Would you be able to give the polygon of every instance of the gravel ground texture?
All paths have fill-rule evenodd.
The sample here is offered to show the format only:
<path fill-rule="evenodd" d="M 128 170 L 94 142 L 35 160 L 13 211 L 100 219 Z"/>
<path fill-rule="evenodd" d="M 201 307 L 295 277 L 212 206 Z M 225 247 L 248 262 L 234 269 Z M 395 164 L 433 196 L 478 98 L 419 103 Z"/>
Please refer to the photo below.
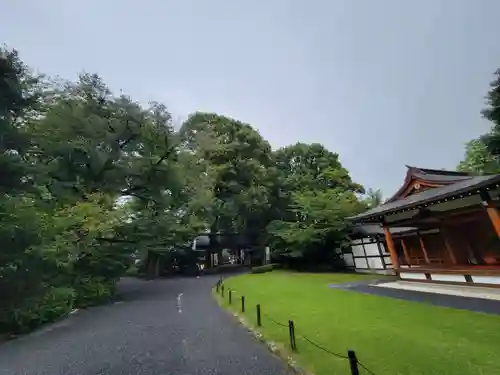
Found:
<path fill-rule="evenodd" d="M 32 333 L 4 343 L 0 345 L 0 375 L 149 375 L 278 375 L 290 373 L 285 364 L 271 353 L 264 345 L 258 342 L 226 312 L 221 310 L 212 298 L 211 289 L 219 277 L 214 275 L 197 278 L 183 278 L 146 281 L 135 279 L 123 279 L 119 286 L 119 297 L 115 303 L 79 311 L 67 318 Z"/>

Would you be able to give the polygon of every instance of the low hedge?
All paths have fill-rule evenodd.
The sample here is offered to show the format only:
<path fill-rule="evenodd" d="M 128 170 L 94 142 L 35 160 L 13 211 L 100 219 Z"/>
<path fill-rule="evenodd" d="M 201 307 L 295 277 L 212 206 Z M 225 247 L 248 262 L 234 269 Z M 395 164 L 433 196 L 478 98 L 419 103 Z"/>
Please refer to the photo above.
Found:
<path fill-rule="evenodd" d="M 85 278 L 87 279 L 82 279 L 75 285 L 76 297 L 75 306 L 81 308 L 101 304 L 107 302 L 114 296 L 116 285 L 114 281 L 100 278 Z"/>
<path fill-rule="evenodd" d="M 82 308 L 107 302 L 114 296 L 116 287 L 116 281 L 99 277 L 87 277 L 80 279 L 68 286 L 49 286 L 45 285 L 41 286 L 39 291 L 33 293 L 29 297 L 23 298 L 13 302 L 7 307 L 0 297 L 0 334 L 18 334 L 28 332 L 44 324 L 53 322 L 62 317 L 66 316 L 75 308 Z"/>
<path fill-rule="evenodd" d="M 55 321 L 57 319 L 68 314 L 73 309 L 75 301 L 75 293 L 74 289 L 66 287 L 53 287 L 47 289 L 42 296 L 33 297 L 25 301 L 23 305 L 10 311 L 6 314 L 0 316 L 0 331 L 10 333 L 20 333 L 28 331 L 43 324 Z"/>
<path fill-rule="evenodd" d="M 130 266 L 125 273 L 125 276 L 132 277 L 137 277 L 140 275 L 140 271 L 138 266 L 134 264 L 135 265 Z"/>
<path fill-rule="evenodd" d="M 254 267 L 251 268 L 251 273 L 256 273 L 254 274 L 261 273 L 270 272 L 277 267 L 277 264 L 268 264 L 266 265 Z"/>

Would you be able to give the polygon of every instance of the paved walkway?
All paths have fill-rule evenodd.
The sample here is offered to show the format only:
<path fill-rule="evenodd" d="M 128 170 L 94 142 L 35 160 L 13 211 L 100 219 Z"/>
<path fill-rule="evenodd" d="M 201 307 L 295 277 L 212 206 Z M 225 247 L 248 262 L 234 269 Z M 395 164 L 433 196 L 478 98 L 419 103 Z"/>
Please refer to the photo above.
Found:
<path fill-rule="evenodd" d="M 122 300 L 114 304 L 91 308 L 77 313 L 57 323 L 30 334 L 0 345 L 0 375 L 199 375 L 283 375 L 287 373 L 285 365 L 258 342 L 228 314 L 220 309 L 212 298 L 210 290 L 219 276 L 204 276 L 198 279 L 194 278 L 148 281 L 129 279 L 120 284 Z"/>
<path fill-rule="evenodd" d="M 416 302 L 425 303 L 438 306 L 467 310 L 477 312 L 500 315 L 500 301 L 480 298 L 475 298 L 460 296 L 432 293 L 418 291 L 380 287 L 373 284 L 383 284 L 385 281 L 366 281 L 351 283 L 329 285 L 333 288 L 337 288 L 386 297 Z"/>
<path fill-rule="evenodd" d="M 426 283 L 414 281 L 408 281 L 401 280 L 397 281 L 377 284 L 380 287 L 398 289 L 432 293 L 446 295 L 451 295 L 463 297 L 480 298 L 490 300 L 500 300 L 500 288 L 487 287 L 460 285 L 430 283 Z"/>

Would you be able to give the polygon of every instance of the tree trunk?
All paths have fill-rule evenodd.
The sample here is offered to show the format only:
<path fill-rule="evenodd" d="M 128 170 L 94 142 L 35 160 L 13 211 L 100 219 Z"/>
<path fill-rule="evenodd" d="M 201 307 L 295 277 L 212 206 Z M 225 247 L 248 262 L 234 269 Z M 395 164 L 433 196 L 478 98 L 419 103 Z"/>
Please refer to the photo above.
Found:
<path fill-rule="evenodd" d="M 148 252 L 146 267 L 146 278 L 149 279 L 153 279 L 158 277 L 159 273 L 159 261 L 160 259 L 158 255 L 152 252 Z"/>

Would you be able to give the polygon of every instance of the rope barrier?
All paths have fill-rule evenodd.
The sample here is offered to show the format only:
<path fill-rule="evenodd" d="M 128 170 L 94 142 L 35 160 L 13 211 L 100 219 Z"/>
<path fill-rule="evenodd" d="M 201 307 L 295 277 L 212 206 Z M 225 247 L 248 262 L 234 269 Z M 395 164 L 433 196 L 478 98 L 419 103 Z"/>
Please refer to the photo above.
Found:
<path fill-rule="evenodd" d="M 329 354 L 338 358 L 350 360 L 348 356 L 340 354 L 330 350 L 327 348 L 317 343 L 306 336 L 299 334 L 297 336 L 303 339 L 315 347 Z M 289 324 L 284 324 L 274 319 L 267 314 L 263 314 L 261 313 L 263 317 L 267 318 L 268 320 L 277 325 L 282 327 L 289 328 Z M 356 359 L 357 364 L 371 375 L 377 375 L 373 371 L 363 364 Z M 243 296 L 238 297 L 238 301 L 242 301 L 240 300 L 245 297 Z M 235 293 L 235 290 L 231 289 L 231 293 Z"/>

